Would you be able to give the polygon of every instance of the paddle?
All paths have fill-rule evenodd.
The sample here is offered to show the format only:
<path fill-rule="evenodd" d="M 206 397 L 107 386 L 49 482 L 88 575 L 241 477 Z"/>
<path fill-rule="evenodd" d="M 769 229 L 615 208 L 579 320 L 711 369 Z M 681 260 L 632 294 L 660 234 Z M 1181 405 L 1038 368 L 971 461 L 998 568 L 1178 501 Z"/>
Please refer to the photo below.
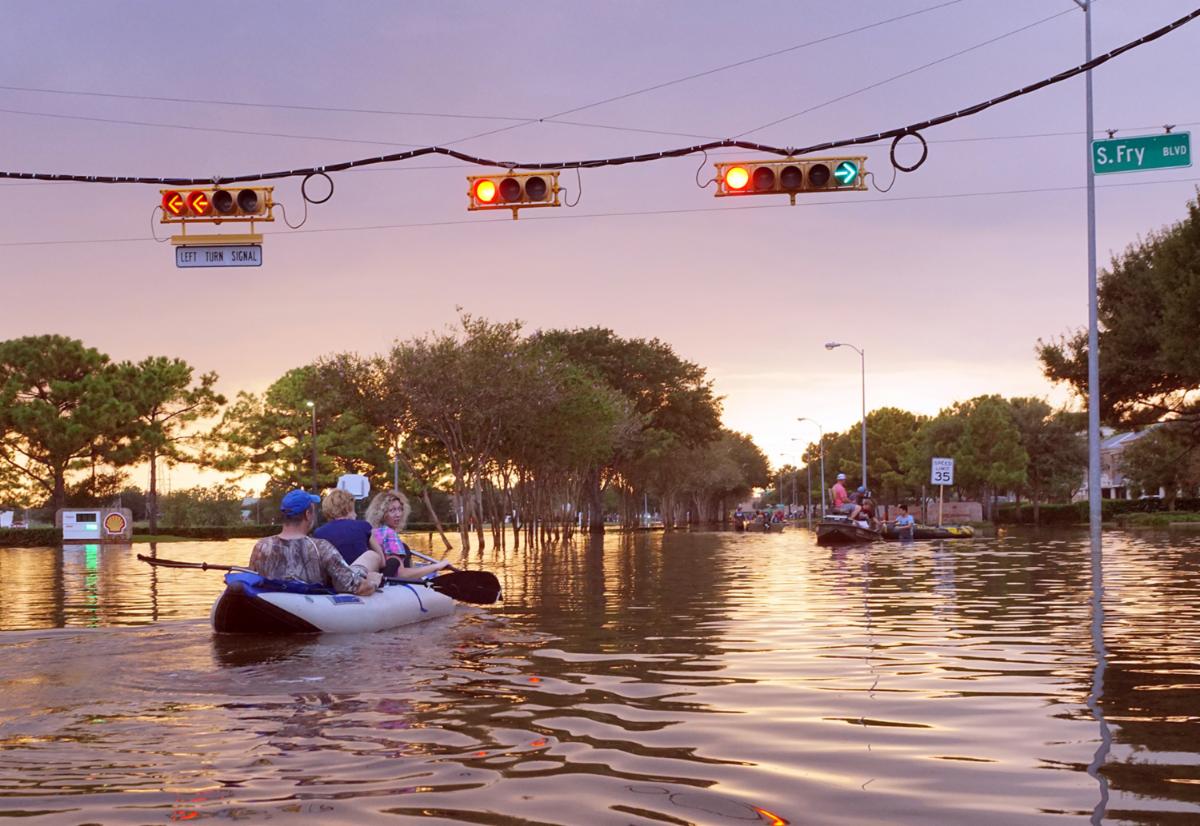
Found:
<path fill-rule="evenodd" d="M 482 571 L 462 571 L 453 568 L 451 573 L 441 574 L 428 580 L 420 580 L 386 579 L 389 584 L 425 584 L 457 601 L 475 604 L 493 604 L 499 599 L 501 591 L 499 582 L 493 573 Z M 252 569 L 239 566 L 218 565 L 205 562 L 190 562 L 166 559 L 137 554 L 137 559 L 151 565 L 163 567 L 255 573 Z M 415 554 L 427 559 L 424 555 Z"/>
<path fill-rule="evenodd" d="M 433 588 L 459 601 L 476 604 L 493 604 L 500 598 L 501 588 L 498 579 L 494 574 L 484 571 L 464 571 L 450 564 L 446 570 L 450 572 L 441 574 L 431 580 L 427 580 Z M 434 563 L 441 560 L 410 549 L 409 553 L 427 562 Z M 404 580 L 387 580 L 391 582 Z"/>
<path fill-rule="evenodd" d="M 494 574 L 484 571 L 467 571 L 455 570 L 448 573 L 444 573 L 427 580 L 407 580 L 396 578 L 384 580 L 390 584 L 427 584 L 432 588 L 460 602 L 484 605 L 493 604 L 498 601 L 501 591 L 499 582 Z"/>

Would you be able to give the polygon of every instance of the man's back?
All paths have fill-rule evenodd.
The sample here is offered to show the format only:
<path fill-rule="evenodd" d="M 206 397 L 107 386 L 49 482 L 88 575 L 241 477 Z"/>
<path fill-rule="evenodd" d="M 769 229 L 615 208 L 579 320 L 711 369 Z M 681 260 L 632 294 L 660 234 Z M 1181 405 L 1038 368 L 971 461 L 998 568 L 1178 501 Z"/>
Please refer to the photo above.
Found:
<path fill-rule="evenodd" d="M 361 584 L 364 573 L 347 565 L 336 548 L 326 540 L 307 537 L 285 539 L 279 536 L 261 538 L 255 545 L 250 558 L 249 567 L 264 577 L 281 580 L 296 580 L 328 586 L 339 592 L 355 592 Z"/>

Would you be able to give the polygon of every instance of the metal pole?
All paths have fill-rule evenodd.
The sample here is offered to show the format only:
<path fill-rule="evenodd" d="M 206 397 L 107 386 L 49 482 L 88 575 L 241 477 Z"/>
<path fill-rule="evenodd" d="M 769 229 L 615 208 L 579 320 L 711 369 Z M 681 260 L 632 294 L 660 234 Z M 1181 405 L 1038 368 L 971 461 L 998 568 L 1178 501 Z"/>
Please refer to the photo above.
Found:
<path fill-rule="evenodd" d="M 823 442 L 823 433 L 822 433 L 819 447 L 820 465 L 820 476 L 822 496 L 821 507 L 821 516 L 823 520 L 826 515 L 826 504 L 827 492 L 825 474 Z"/>
<path fill-rule="evenodd" d="M 811 464 L 806 462 L 807 480 L 807 490 L 808 490 L 805 510 L 807 525 L 811 530 L 812 519 L 811 516 L 812 505 L 811 486 Z"/>
<path fill-rule="evenodd" d="M 1111 745 L 1111 733 L 1104 718 L 1100 701 L 1104 693 L 1104 675 L 1107 657 L 1103 631 L 1104 617 L 1103 599 L 1104 595 L 1102 553 L 1102 504 L 1100 482 L 1099 381 L 1098 346 L 1098 286 L 1096 264 L 1095 176 L 1092 155 L 1092 141 L 1094 134 L 1094 120 L 1092 75 L 1090 70 L 1085 73 L 1086 95 L 1086 133 L 1088 240 L 1088 481 L 1091 560 L 1091 634 L 1097 662 L 1093 675 L 1093 684 L 1085 703 L 1100 724 L 1101 741 L 1086 771 L 1099 784 L 1100 798 L 1092 812 L 1091 822 L 1098 825 L 1104 821 L 1109 798 L 1108 781 L 1100 770 L 1106 761 Z M 1091 23 L 1091 0 L 1074 0 L 1085 13 L 1085 61 L 1092 60 Z"/>
<path fill-rule="evenodd" d="M 312 485 L 312 489 L 314 493 L 318 490 L 318 462 L 317 429 L 315 404 L 312 408 Z"/>
<path fill-rule="evenodd" d="M 862 441 L 862 485 L 865 490 L 868 486 L 867 475 L 867 426 L 865 396 L 865 349 L 859 351 L 860 355 L 862 387 L 862 421 L 861 425 Z"/>
<path fill-rule="evenodd" d="M 1094 130 L 1092 72 L 1085 72 L 1086 90 L 1086 124 L 1088 252 L 1088 456 L 1089 523 L 1092 536 L 1099 540 L 1102 514 L 1101 503 L 1099 409 L 1100 405 L 1098 351 L 1098 329 L 1095 182 L 1091 146 Z M 1085 61 L 1092 60 L 1090 0 L 1076 0 L 1085 13 Z"/>

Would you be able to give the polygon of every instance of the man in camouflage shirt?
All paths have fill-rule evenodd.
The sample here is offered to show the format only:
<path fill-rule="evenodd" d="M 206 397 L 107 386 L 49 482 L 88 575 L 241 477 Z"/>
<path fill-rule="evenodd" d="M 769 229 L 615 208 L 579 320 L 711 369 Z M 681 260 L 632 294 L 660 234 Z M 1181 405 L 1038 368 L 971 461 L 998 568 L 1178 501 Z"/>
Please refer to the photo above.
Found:
<path fill-rule="evenodd" d="M 284 526 L 279 534 L 261 539 L 254 546 L 248 567 L 265 577 L 278 580 L 295 580 L 327 586 L 338 592 L 366 595 L 373 593 L 380 583 L 380 574 L 368 572 L 363 566 L 347 564 L 338 550 L 329 542 L 307 536 L 316 521 L 315 506 L 321 499 L 302 490 L 293 490 L 284 496 L 281 505 Z"/>

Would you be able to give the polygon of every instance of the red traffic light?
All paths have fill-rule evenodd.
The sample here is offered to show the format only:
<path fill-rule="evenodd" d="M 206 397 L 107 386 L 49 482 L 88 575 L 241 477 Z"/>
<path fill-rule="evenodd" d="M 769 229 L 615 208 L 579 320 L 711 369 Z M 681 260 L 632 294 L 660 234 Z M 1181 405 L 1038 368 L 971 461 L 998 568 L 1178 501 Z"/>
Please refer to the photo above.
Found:
<path fill-rule="evenodd" d="M 203 216 L 208 215 L 211 210 L 211 202 L 207 193 L 203 191 L 192 191 L 187 195 L 185 200 L 188 207 L 193 214 L 197 216 Z"/>
<path fill-rule="evenodd" d="M 163 194 L 162 201 L 162 207 L 165 213 L 175 216 L 180 216 L 184 210 L 184 200 L 181 192 L 169 191 Z"/>
<path fill-rule="evenodd" d="M 480 179 L 475 183 L 474 194 L 479 203 L 490 204 L 494 202 L 497 196 L 497 188 L 495 182 L 489 179 Z"/>
<path fill-rule="evenodd" d="M 227 221 L 274 221 L 271 211 L 274 205 L 271 187 L 248 187 L 230 190 L 217 187 L 206 187 L 194 189 L 174 190 L 161 190 L 162 222 L 169 223 L 205 222 L 219 223 Z"/>
<path fill-rule="evenodd" d="M 558 171 L 510 172 L 487 176 L 468 176 L 468 210 L 512 209 L 515 217 L 519 209 L 534 207 L 556 207 L 561 205 L 559 198 Z"/>
<path fill-rule="evenodd" d="M 750 176 L 748 170 L 742 166 L 733 166 L 726 171 L 725 178 L 726 187 L 732 190 L 739 191 L 745 188 L 749 182 Z"/>

